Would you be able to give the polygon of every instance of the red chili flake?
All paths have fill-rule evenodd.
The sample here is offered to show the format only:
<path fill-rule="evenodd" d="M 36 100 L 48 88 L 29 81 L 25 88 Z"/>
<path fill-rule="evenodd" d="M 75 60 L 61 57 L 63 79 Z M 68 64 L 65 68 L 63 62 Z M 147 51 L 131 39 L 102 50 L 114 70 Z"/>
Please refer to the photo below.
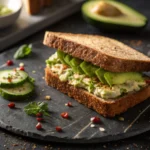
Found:
<path fill-rule="evenodd" d="M 66 106 L 71 107 L 72 107 L 72 103 L 70 102 L 69 102 L 65 104 Z"/>
<path fill-rule="evenodd" d="M 6 63 L 8 67 L 9 66 L 13 65 L 13 61 L 12 60 L 8 60 Z"/>
<path fill-rule="evenodd" d="M 100 123 L 100 118 L 98 117 L 93 117 L 92 116 L 91 121 L 96 124 L 99 123 Z"/>
<path fill-rule="evenodd" d="M 62 132 L 62 128 L 60 126 L 56 126 L 56 131 L 61 132 Z"/>
<path fill-rule="evenodd" d="M 69 118 L 69 114 L 67 112 L 63 112 L 62 114 L 61 112 L 61 117 L 67 119 Z"/>
<path fill-rule="evenodd" d="M 38 130 L 42 129 L 42 126 L 40 122 L 38 122 L 36 126 L 37 131 Z"/>
<path fill-rule="evenodd" d="M 23 66 L 20 66 L 19 70 L 24 71 L 25 70 Z"/>
<path fill-rule="evenodd" d="M 40 112 L 35 115 L 38 117 L 42 117 L 44 115 Z"/>
<path fill-rule="evenodd" d="M 8 105 L 9 108 L 15 108 L 15 103 L 14 102 L 10 102 Z"/>
<path fill-rule="evenodd" d="M 39 122 L 42 122 L 43 120 L 43 118 L 39 117 L 38 117 L 35 119 Z"/>
<path fill-rule="evenodd" d="M 144 81 L 148 84 L 150 84 L 150 80 L 146 80 Z"/>

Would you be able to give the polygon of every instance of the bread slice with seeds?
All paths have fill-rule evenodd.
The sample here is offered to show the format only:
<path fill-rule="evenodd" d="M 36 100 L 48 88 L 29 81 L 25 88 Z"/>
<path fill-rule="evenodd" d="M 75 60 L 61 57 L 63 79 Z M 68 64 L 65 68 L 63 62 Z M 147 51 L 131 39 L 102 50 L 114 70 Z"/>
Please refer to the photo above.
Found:
<path fill-rule="evenodd" d="M 93 35 L 77 34 L 68 33 L 50 32 L 46 32 L 45 37 L 43 43 L 48 46 L 50 47 L 59 49 L 73 56 L 92 63 L 103 68 L 103 69 L 114 72 L 124 72 L 135 71 L 139 72 L 144 71 L 149 71 L 150 69 L 150 58 L 141 53 L 126 45 L 116 40 L 112 39 L 102 36 Z"/>
<path fill-rule="evenodd" d="M 49 67 L 48 66 L 45 70 L 45 78 L 46 82 L 48 85 L 53 87 L 65 94 L 66 94 L 71 97 L 78 101 L 80 103 L 94 110 L 100 114 L 106 117 L 114 117 L 114 116 L 124 112 L 128 109 L 140 103 L 150 97 L 150 86 L 148 86 L 138 92 L 130 93 L 122 97 L 116 99 L 112 99 L 106 100 L 96 96 L 81 88 L 78 88 L 68 84 L 67 82 L 61 82 L 59 79 L 58 75 L 57 75 L 51 71 Z"/>

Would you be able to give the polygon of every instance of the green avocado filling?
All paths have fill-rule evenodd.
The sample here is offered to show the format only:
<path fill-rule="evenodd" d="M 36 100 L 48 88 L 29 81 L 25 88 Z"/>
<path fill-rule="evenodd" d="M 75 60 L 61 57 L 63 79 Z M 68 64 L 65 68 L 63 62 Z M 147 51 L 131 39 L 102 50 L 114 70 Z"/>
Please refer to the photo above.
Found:
<path fill-rule="evenodd" d="M 82 88 L 99 97 L 106 99 L 114 99 L 124 95 L 130 92 L 133 92 L 138 91 L 142 88 L 146 86 L 146 83 L 141 73 L 136 72 L 132 72 L 116 73 L 107 71 L 99 67 L 94 65 L 89 62 L 86 62 L 77 58 L 75 58 L 70 55 L 63 52 L 59 50 L 57 50 L 57 52 L 51 56 L 49 58 L 46 62 L 47 66 L 50 67 L 51 71 L 59 76 L 59 79 L 63 82 L 69 82 L 67 83 L 76 87 Z"/>

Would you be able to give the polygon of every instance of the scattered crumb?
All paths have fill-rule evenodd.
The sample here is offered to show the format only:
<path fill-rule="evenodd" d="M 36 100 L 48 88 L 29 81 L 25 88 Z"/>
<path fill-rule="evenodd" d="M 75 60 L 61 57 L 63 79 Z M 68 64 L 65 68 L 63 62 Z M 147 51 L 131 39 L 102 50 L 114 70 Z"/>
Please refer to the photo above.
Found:
<path fill-rule="evenodd" d="M 45 95 L 45 100 L 50 100 L 51 98 L 51 96 L 47 95 L 46 97 Z"/>
<path fill-rule="evenodd" d="M 92 122 L 94 118 L 95 117 L 91 117 L 90 120 Z"/>
<path fill-rule="evenodd" d="M 105 148 L 107 148 L 107 146 L 105 145 L 102 146 Z"/>
<path fill-rule="evenodd" d="M 35 143 L 32 148 L 32 150 L 35 150 L 37 147 Z"/>
<path fill-rule="evenodd" d="M 45 77 L 42 77 L 42 79 L 45 79 Z"/>
<path fill-rule="evenodd" d="M 18 146 L 20 144 L 12 144 L 12 146 Z"/>
<path fill-rule="evenodd" d="M 16 69 L 17 71 L 21 69 L 17 67 Z"/>
<path fill-rule="evenodd" d="M 41 90 L 44 91 L 44 89 Z"/>
<path fill-rule="evenodd" d="M 124 118 L 123 117 L 119 117 L 118 120 L 120 121 L 124 121 Z"/>
<path fill-rule="evenodd" d="M 98 129 L 103 132 L 104 130 L 105 132 L 105 129 L 101 127 Z"/>
<path fill-rule="evenodd" d="M 32 72 L 33 74 L 37 72 L 35 71 L 34 69 Z"/>
<path fill-rule="evenodd" d="M 125 148 L 128 149 L 129 149 L 129 147 Z"/>
<path fill-rule="evenodd" d="M 24 63 L 20 63 L 19 65 L 20 67 L 24 67 Z"/>
<path fill-rule="evenodd" d="M 93 124 L 92 123 L 90 127 L 93 128 L 96 126 Z"/>

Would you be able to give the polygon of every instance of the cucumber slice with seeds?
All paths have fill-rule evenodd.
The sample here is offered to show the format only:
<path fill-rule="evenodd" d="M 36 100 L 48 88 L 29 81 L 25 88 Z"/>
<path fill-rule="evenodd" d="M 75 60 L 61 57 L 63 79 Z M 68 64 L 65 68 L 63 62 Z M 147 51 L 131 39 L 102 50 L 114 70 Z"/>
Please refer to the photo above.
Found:
<path fill-rule="evenodd" d="M 15 86 L 23 84 L 28 78 L 28 74 L 26 72 L 22 71 L 18 70 L 20 71 L 12 70 L 2 70 L 4 71 L 0 71 L 0 87 L 15 87 Z"/>
<path fill-rule="evenodd" d="M 34 88 L 33 84 L 27 81 L 28 82 L 23 83 L 23 84 L 16 87 L 10 88 L 0 88 L 0 95 L 4 98 L 8 100 L 20 100 L 27 99 L 33 92 Z"/>

